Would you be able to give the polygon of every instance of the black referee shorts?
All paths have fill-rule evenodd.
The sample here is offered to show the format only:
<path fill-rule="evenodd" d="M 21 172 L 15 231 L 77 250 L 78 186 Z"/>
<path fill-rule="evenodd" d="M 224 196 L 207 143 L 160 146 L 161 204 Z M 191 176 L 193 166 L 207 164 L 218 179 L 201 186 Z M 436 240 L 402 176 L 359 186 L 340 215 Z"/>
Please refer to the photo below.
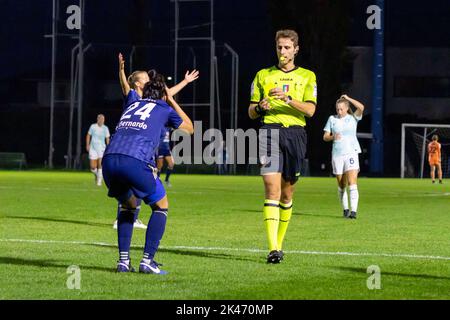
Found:
<path fill-rule="evenodd" d="M 294 183 L 299 179 L 303 161 L 305 157 L 307 144 L 307 137 L 305 129 L 301 126 L 283 127 L 277 124 L 265 124 L 260 128 L 259 135 L 259 160 L 261 168 L 261 175 L 277 173 L 281 173 L 283 178 L 287 181 Z"/>

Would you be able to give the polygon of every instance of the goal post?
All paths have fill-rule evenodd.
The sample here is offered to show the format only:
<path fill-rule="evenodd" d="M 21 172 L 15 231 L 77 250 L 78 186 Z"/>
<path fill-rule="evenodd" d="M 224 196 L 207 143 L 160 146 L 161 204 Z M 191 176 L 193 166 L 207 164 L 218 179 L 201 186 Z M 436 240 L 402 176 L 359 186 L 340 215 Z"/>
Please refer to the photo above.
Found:
<path fill-rule="evenodd" d="M 441 161 L 443 176 L 447 176 L 449 174 L 450 166 L 449 156 L 450 140 L 450 124 L 434 124 L 412 123 L 402 123 L 401 136 L 401 153 L 400 176 L 402 178 L 408 177 L 423 178 L 426 170 L 428 166 L 427 161 L 427 146 L 433 135 L 438 135 L 442 147 L 441 150 Z"/>

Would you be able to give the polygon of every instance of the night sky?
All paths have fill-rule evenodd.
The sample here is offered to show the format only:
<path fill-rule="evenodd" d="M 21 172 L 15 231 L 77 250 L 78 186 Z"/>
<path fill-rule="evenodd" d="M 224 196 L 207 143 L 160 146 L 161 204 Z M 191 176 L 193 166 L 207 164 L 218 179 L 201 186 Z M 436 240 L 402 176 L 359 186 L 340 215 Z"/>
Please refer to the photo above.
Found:
<path fill-rule="evenodd" d="M 86 97 L 94 101 L 85 108 L 83 129 L 91 123 L 96 112 L 116 107 L 117 101 L 107 105 L 96 91 L 99 81 L 117 85 L 117 52 L 123 52 L 128 60 L 132 45 L 152 46 L 137 55 L 134 68 L 156 68 L 167 75 L 172 75 L 173 51 L 173 7 L 169 0 L 86 0 L 85 41 L 94 45 L 87 55 L 87 68 Z M 0 151 L 26 151 L 34 162 L 43 163 L 48 154 L 48 109 L 28 109 L 37 98 L 36 87 L 29 84 L 33 81 L 49 81 L 51 68 L 51 40 L 43 35 L 51 33 L 52 0 L 1 0 L 0 23 L 1 54 L 0 65 L 0 115 L 6 122 L 11 113 L 30 110 L 21 122 L 24 131 L 31 130 L 29 145 L 17 146 L 17 150 L 11 150 L 13 145 L 4 142 L 12 139 L 17 129 L 4 126 L 3 141 L 0 145 Z M 215 34 L 218 58 L 225 63 L 229 57 L 224 55 L 223 44 L 228 43 L 239 55 L 240 60 L 239 89 L 239 109 L 247 109 L 250 84 L 257 71 L 274 63 L 276 56 L 274 45 L 274 31 L 266 0 L 215 0 Z M 386 46 L 403 47 L 450 47 L 450 6 L 448 0 L 410 1 L 405 0 L 386 0 Z M 350 9 L 351 22 L 347 42 L 347 46 L 372 46 L 373 32 L 366 28 L 366 8 L 375 2 L 367 0 L 353 0 Z M 76 43 L 74 39 L 60 38 L 58 44 L 57 79 L 67 81 L 70 61 L 70 50 Z M 206 9 L 185 6 L 181 12 L 181 26 L 186 27 L 207 22 Z M 65 28 L 66 7 L 79 2 L 72 0 L 60 0 L 60 32 L 70 32 Z M 191 65 L 190 55 L 185 51 L 180 54 L 180 75 Z M 198 94 L 206 96 L 207 80 L 206 76 L 198 81 Z M 242 114 L 239 125 L 245 128 L 253 125 Z M 55 151 L 60 160 L 64 153 L 63 147 Z M 65 137 L 57 137 L 61 146 L 66 145 Z M 198 49 L 198 60 L 207 60 Z M 138 11 L 137 3 L 143 4 L 144 10 Z M 228 71 L 220 69 L 221 74 L 226 78 Z M 187 28 L 185 36 L 194 35 Z M 283 1 L 279 1 L 283 11 Z M 64 112 L 58 116 L 66 117 Z M 65 130 L 62 126 L 56 130 Z M 225 97 L 223 105 L 227 103 Z"/>

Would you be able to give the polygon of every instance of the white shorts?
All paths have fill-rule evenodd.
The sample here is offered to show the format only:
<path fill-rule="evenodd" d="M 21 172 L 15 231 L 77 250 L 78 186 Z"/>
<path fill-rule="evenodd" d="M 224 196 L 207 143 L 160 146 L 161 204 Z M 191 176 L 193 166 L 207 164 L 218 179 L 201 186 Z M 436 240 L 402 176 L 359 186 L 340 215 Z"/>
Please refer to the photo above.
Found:
<path fill-rule="evenodd" d="M 93 148 L 90 148 L 89 153 L 89 159 L 92 160 L 96 160 L 100 158 L 103 158 L 103 156 L 105 149 L 100 150 L 100 151 Z"/>
<path fill-rule="evenodd" d="M 352 153 L 354 154 L 349 154 L 341 156 L 333 156 L 332 159 L 333 174 L 336 175 L 341 175 L 346 172 L 348 171 L 355 170 L 360 170 L 359 163 L 359 158 L 358 153 Z"/>

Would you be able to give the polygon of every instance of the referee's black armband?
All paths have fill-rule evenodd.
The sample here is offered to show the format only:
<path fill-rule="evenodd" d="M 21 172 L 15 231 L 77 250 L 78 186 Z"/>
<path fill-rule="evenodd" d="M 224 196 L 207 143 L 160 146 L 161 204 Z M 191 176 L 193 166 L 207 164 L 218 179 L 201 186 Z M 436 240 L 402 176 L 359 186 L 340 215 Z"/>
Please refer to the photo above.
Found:
<path fill-rule="evenodd" d="M 259 115 L 263 115 L 264 113 L 264 109 L 263 111 L 259 105 L 258 103 L 255 108 L 255 112 Z"/>

